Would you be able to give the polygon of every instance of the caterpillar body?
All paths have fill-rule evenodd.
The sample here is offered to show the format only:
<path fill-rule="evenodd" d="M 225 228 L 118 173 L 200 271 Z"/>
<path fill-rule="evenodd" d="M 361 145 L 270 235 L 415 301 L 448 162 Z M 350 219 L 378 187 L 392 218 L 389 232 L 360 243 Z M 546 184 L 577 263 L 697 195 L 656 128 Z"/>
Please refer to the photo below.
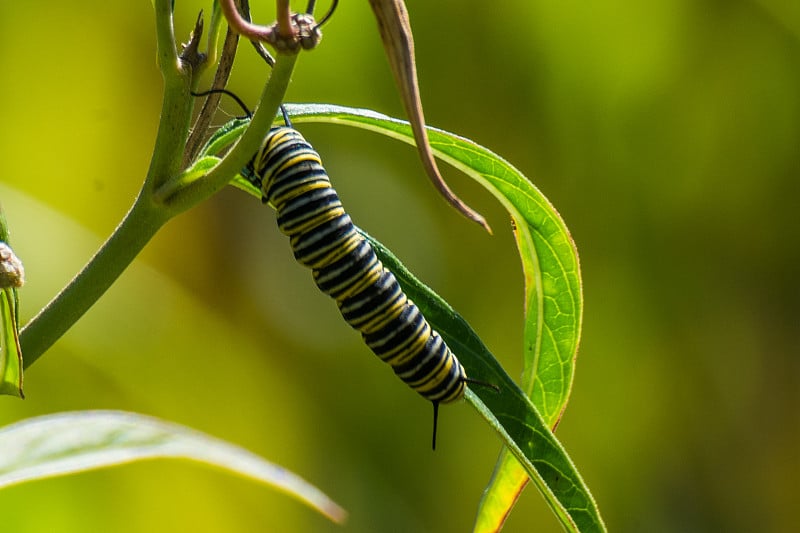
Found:
<path fill-rule="evenodd" d="M 320 290 L 335 300 L 345 321 L 360 333 L 368 347 L 382 360 L 390 365 L 399 378 L 434 406 L 434 448 L 438 405 L 458 400 L 463 396 L 468 379 L 463 367 L 438 333 L 434 331 L 417 306 L 405 295 L 393 273 L 383 266 L 369 242 L 357 231 L 334 189 L 317 153 L 298 131 L 288 126 L 272 128 L 244 175 L 255 185 L 261 188 L 263 202 L 268 202 L 276 209 L 279 230 L 289 237 L 292 250 L 297 261 L 312 270 L 314 281 Z"/>

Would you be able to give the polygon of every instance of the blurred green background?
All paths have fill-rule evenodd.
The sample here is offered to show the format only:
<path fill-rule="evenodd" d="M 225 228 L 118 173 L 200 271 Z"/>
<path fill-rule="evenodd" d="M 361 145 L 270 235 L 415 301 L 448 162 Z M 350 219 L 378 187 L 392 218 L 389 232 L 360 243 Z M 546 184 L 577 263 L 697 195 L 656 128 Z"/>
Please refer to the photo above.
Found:
<path fill-rule="evenodd" d="M 423 98 L 429 124 L 462 134 L 498 152 L 527 174 L 564 216 L 581 254 L 586 312 L 573 396 L 557 433 L 590 486 L 611 531 L 789 531 L 796 527 L 800 492 L 800 327 L 798 267 L 800 254 L 800 3 L 793 0 L 752 0 L 427 2 L 407 0 L 415 31 Z M 293 259 L 270 210 L 233 189 L 166 225 L 113 290 L 26 374 L 26 400 L 0 399 L 0 424 L 58 410 L 122 408 L 185 424 L 253 450 L 314 482 L 350 511 L 350 521 L 340 528 L 269 488 L 189 463 L 160 461 L 22 485 L 0 492 L 3 528 L 17 533 L 48 531 L 468 531 L 500 442 L 465 403 L 442 409 L 438 451 L 430 452 L 430 405 L 405 388 L 362 344 Z M 158 121 L 162 83 L 155 62 L 153 15 L 150 2 L 0 2 L 0 100 L 2 107 L 0 194 L 29 281 L 21 294 L 25 322 L 77 271 L 125 214 L 146 172 Z M 521 371 L 522 277 L 506 214 L 490 195 L 452 170 L 445 171 L 450 183 L 496 230 L 491 238 L 447 207 L 429 185 L 412 148 L 371 134 L 328 125 L 303 125 L 301 130 L 318 149 L 355 221 L 389 246 L 469 320 L 514 377 Z M 301 58 L 288 99 L 366 107 L 397 116 L 403 115 L 368 4 L 365 0 L 342 2 L 319 49 Z M 504 531 L 561 530 L 535 490 L 528 489 Z M 249 46 L 241 47 L 230 88 L 254 103 L 268 72 Z M 182 41 L 205 2 L 177 1 L 175 20 Z M 273 20 L 273 2 L 252 2 L 257 21 Z"/>

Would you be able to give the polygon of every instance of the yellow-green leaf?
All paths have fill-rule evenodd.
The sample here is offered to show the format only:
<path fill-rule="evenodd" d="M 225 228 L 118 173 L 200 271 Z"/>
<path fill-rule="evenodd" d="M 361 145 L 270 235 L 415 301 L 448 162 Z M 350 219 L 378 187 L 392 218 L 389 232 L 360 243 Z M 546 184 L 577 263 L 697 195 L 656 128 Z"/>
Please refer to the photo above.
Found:
<path fill-rule="evenodd" d="M 164 458 L 181 458 L 215 466 L 269 485 L 295 498 L 337 522 L 343 522 L 347 513 L 318 489 L 294 474 L 239 447 L 185 427 L 146 416 L 120 411 L 80 411 L 54 414 L 25 420 L 0 429 L 0 488 L 21 483 L 144 460 Z"/>
<path fill-rule="evenodd" d="M 566 529 L 572 531 L 604 531 L 605 527 L 593 498 L 567 454 L 550 429 L 562 412 L 569 396 L 581 323 L 582 297 L 577 253 L 565 225 L 551 204 L 519 171 L 494 153 L 464 138 L 431 127 L 429 135 L 435 154 L 470 175 L 494 194 L 509 211 L 516 226 L 518 244 L 526 277 L 527 310 L 523 356 L 528 374 L 536 377 L 528 391 L 521 390 L 509 377 L 465 321 L 445 302 L 412 275 L 377 241 L 371 240 L 383 263 L 394 272 L 404 289 L 458 356 L 470 377 L 500 387 L 499 394 L 485 388 L 470 387 L 466 397 L 502 438 L 515 458 L 534 482 Z M 334 106 L 312 105 L 286 105 L 293 122 L 329 122 L 359 127 L 412 143 L 413 135 L 409 124 L 370 111 Z M 260 191 L 239 177 L 234 184 L 259 198 Z M 495 509 L 510 510 L 501 493 Z M 529 397 L 531 391 L 544 412 L 541 416 Z M 222 137 L 233 135 L 229 129 Z"/>

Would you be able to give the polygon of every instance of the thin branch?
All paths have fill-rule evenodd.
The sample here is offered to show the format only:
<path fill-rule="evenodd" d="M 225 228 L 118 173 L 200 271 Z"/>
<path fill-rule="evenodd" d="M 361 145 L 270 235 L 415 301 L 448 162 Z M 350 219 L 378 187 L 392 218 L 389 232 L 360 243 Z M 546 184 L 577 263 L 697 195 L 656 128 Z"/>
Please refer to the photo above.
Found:
<path fill-rule="evenodd" d="M 233 0 L 219 0 L 221 8 L 233 30 L 252 41 L 266 42 L 275 48 L 277 52 L 284 54 L 296 54 L 302 49 L 308 50 L 316 47 L 322 36 L 319 26 L 311 15 L 303 13 L 292 13 L 289 8 L 289 0 L 277 0 L 278 8 L 277 21 L 268 27 L 255 25 L 245 20 L 235 8 Z"/>
<path fill-rule="evenodd" d="M 269 67 L 273 68 L 275 64 L 275 60 L 266 49 L 260 41 L 254 40 L 250 40 L 251 43 L 260 57 L 262 57 Z M 252 22 L 251 13 L 250 11 L 249 0 L 240 0 L 241 8 L 242 8 L 241 13 L 247 22 Z"/>
<path fill-rule="evenodd" d="M 172 9 L 172 0 L 155 0 L 156 33 L 157 43 L 157 54 L 159 66 L 162 72 L 167 75 L 171 72 L 180 70 L 180 66 L 178 58 L 178 52 L 174 32 Z"/>
<path fill-rule="evenodd" d="M 292 17 L 289 0 L 277 0 L 277 23 L 278 33 L 281 39 L 288 40 L 294 38 L 296 34 L 292 22 Z"/>
<path fill-rule="evenodd" d="M 77 276 L 20 331 L 20 340 L 25 366 L 29 366 L 57 341 L 105 292 L 118 278 L 162 225 L 172 216 L 172 210 L 153 201 L 153 192 L 180 172 L 181 155 L 185 144 L 191 113 L 190 88 L 193 70 L 181 64 L 175 44 L 172 20 L 171 0 L 155 0 L 156 28 L 158 47 L 158 61 L 165 83 L 161 116 L 153 155 L 142 190 L 123 221 Z"/>
<path fill-rule="evenodd" d="M 172 0 L 156 0 L 156 23 L 158 42 L 159 65 L 164 81 L 164 92 L 159 126 L 154 151 L 142 191 L 145 195 L 150 195 L 170 179 L 181 172 L 182 155 L 187 139 L 192 109 L 191 86 L 194 74 L 194 65 L 184 64 L 179 54 L 175 43 L 172 10 Z"/>
<path fill-rule="evenodd" d="M 220 7 L 231 28 L 237 33 L 248 39 L 257 41 L 268 42 L 274 38 L 274 27 L 261 26 L 253 24 L 245 20 L 237 10 L 233 0 L 219 0 Z"/>
<path fill-rule="evenodd" d="M 19 339 L 26 369 L 44 353 L 91 308 L 106 291 L 118 278 L 167 219 L 168 210 L 150 205 L 145 201 L 137 201 L 118 228 L 83 269 L 56 297 L 22 328 Z"/>
<path fill-rule="evenodd" d="M 193 127 L 192 132 L 188 140 L 181 168 L 187 168 L 197 155 L 206 137 L 207 131 L 220 100 L 220 94 L 212 93 L 205 100 Z M 238 44 L 238 35 L 229 28 L 220 55 L 220 59 L 211 88 L 215 89 L 224 88 L 227 84 L 233 64 Z"/>
<path fill-rule="evenodd" d="M 226 185 L 244 167 L 257 151 L 273 122 L 287 89 L 297 58 L 296 54 L 279 56 L 272 74 L 262 93 L 260 101 L 247 129 L 237 143 L 223 159 L 205 176 L 190 183 L 186 183 L 178 179 L 173 180 L 158 191 L 156 197 L 158 202 L 169 206 L 174 215 L 186 210 L 212 195 Z"/>
<path fill-rule="evenodd" d="M 204 27 L 203 13 L 201 9 L 198 15 L 194 28 L 190 35 L 189 41 L 183 45 L 179 57 L 179 59 L 184 67 L 192 69 L 192 72 L 199 73 L 204 67 L 206 60 L 206 54 L 199 51 L 199 49 Z"/>

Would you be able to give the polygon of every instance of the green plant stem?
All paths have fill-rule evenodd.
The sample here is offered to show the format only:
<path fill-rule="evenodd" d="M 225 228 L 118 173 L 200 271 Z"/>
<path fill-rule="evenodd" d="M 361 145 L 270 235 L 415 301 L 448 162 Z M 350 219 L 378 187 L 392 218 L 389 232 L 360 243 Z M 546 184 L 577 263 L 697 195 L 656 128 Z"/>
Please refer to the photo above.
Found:
<path fill-rule="evenodd" d="M 288 87 L 297 58 L 297 54 L 283 54 L 278 56 L 271 76 L 263 91 L 256 111 L 247 129 L 231 151 L 205 177 L 187 183 L 179 179 L 167 184 L 158 191 L 156 198 L 158 202 L 168 205 L 173 214 L 177 214 L 193 206 L 209 197 L 226 185 L 243 169 L 258 150 L 273 122 Z"/>
<path fill-rule="evenodd" d="M 192 105 L 191 95 L 192 69 L 181 60 L 175 48 L 170 0 L 157 0 L 155 4 L 159 65 L 166 84 L 159 127 L 153 157 L 141 192 L 122 222 L 79 274 L 20 331 L 20 343 L 26 368 L 34 362 L 62 336 L 111 286 L 160 228 L 172 217 L 196 205 L 221 189 L 242 169 L 257 150 L 270 127 L 286 92 L 296 61 L 297 55 L 282 55 L 277 62 L 248 129 L 227 156 L 204 177 L 187 181 L 180 176 L 182 156 L 188 134 Z"/>
<path fill-rule="evenodd" d="M 161 120 L 154 154 L 143 190 L 121 224 L 80 273 L 35 317 L 20 332 L 20 341 L 26 369 L 62 336 L 109 288 L 167 220 L 206 199 L 226 185 L 246 164 L 259 147 L 275 116 L 288 86 L 297 55 L 282 55 L 277 62 L 273 74 L 265 88 L 258 108 L 248 128 L 234 148 L 212 171 L 201 179 L 186 183 L 173 177 L 164 182 L 164 176 L 175 176 L 181 159 L 180 150 L 186 138 L 191 108 L 191 98 L 188 94 L 188 80 L 164 68 L 165 90 Z"/>
<path fill-rule="evenodd" d="M 140 196 L 119 226 L 80 273 L 44 308 L 20 331 L 20 344 L 26 369 L 34 362 L 74 324 L 108 289 L 168 218 L 168 212 L 164 209 L 151 204 Z"/>
<path fill-rule="evenodd" d="M 177 51 L 172 14 L 172 0 L 156 0 L 155 5 L 157 50 L 158 64 L 164 83 L 164 94 L 158 132 L 153 155 L 142 192 L 152 194 L 181 171 L 182 155 L 188 135 L 193 104 L 193 99 L 190 94 L 194 75 L 191 64 L 183 61 Z"/>
<path fill-rule="evenodd" d="M 77 276 L 20 331 L 20 343 L 26 369 L 48 349 L 96 302 L 121 274 L 157 231 L 172 215 L 170 209 L 153 201 L 154 195 L 160 184 L 166 182 L 180 171 L 181 154 L 186 139 L 193 101 L 189 95 L 192 73 L 180 60 L 175 43 L 172 17 L 171 0 L 156 0 L 155 5 L 158 62 L 165 84 L 165 90 L 159 127 L 153 156 L 142 190 L 131 209 L 112 235 Z"/>
<path fill-rule="evenodd" d="M 157 53 L 158 64 L 161 71 L 165 74 L 176 68 L 179 62 L 174 31 L 172 8 L 172 0 L 154 0 L 156 27 Z"/>

